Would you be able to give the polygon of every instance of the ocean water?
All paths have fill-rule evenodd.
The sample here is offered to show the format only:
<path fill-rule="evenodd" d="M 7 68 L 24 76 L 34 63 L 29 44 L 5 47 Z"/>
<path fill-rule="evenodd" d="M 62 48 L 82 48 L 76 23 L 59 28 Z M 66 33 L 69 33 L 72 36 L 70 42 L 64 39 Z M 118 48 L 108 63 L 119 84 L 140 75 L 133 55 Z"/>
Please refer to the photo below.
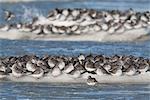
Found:
<path fill-rule="evenodd" d="M 58 99 L 68 100 L 72 99 L 77 100 L 83 100 L 88 99 L 93 100 L 97 99 L 102 100 L 150 100 L 150 84 L 101 84 L 92 87 L 85 84 L 61 84 L 55 83 L 57 84 L 43 83 L 24 83 L 4 82 L 0 82 L 0 100 L 54 100 L 52 99 L 60 100 Z M 109 42 L 105 43 L 101 42 L 83 42 L 77 41 L 79 42 L 67 41 L 43 41 L 21 40 L 8 40 L 0 39 L 0 56 L 19 56 L 27 54 L 35 54 L 41 56 L 45 54 L 60 55 L 66 55 L 75 56 L 81 53 L 86 54 L 96 54 L 115 55 L 113 54 L 128 55 L 140 56 L 150 58 L 150 40 L 139 42 Z M 58 2 L 50 2 L 46 1 L 42 2 L 10 3 L 0 3 L 0 23 L 7 23 L 3 19 L 3 13 L 2 9 L 8 9 L 16 13 L 18 13 L 17 18 L 18 16 L 18 21 L 31 21 L 30 16 L 41 16 L 45 15 L 50 9 L 58 7 L 61 8 L 79 8 L 77 7 L 83 8 L 106 9 L 114 9 L 125 10 L 131 8 L 140 11 L 150 10 L 150 0 L 113 0 L 115 1 L 109 0 L 88 0 L 90 1 L 82 0 L 70 0 L 72 1 Z"/>
<path fill-rule="evenodd" d="M 0 83 L 0 88 L 1 86 L 0 93 L 0 99 L 3 100 L 54 100 L 52 99 L 61 100 L 96 100 L 94 99 L 101 100 L 149 100 L 150 98 L 150 85 L 144 84 L 137 84 L 139 85 L 133 84 L 132 85 L 126 84 L 103 84 L 92 87 L 84 84 L 57 84 L 39 83 L 12 83 L 6 82 L 8 83 Z"/>
<path fill-rule="evenodd" d="M 47 54 L 54 55 L 65 55 L 76 56 L 80 54 L 80 53 L 87 54 L 96 54 L 113 55 L 117 54 L 122 55 L 133 55 L 139 57 L 139 56 L 143 57 L 150 58 L 150 41 L 136 42 L 121 42 L 123 43 L 115 42 L 107 42 L 103 43 L 99 42 L 90 42 L 86 41 L 84 42 L 76 41 L 78 42 L 70 41 L 45 41 L 21 40 L 5 40 L 1 39 L 0 42 L 0 48 L 1 46 L 0 52 L 0 56 L 11 56 L 9 55 L 16 56 L 21 56 L 27 54 L 35 54 L 39 56 L 42 56 Z"/>

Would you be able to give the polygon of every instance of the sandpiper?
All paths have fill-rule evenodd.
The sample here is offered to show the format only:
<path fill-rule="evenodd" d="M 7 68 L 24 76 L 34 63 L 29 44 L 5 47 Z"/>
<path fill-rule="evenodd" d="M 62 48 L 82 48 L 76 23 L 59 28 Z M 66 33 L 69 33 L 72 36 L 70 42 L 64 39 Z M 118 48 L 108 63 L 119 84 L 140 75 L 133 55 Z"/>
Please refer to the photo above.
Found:
<path fill-rule="evenodd" d="M 49 58 L 48 60 L 48 64 L 50 68 L 54 68 L 58 61 L 54 58 Z"/>
<path fill-rule="evenodd" d="M 102 66 L 103 66 L 101 62 L 97 61 L 96 61 L 94 65 L 96 68 L 96 74 L 100 76 L 105 75 L 109 74 L 108 73 Z"/>
<path fill-rule="evenodd" d="M 106 63 L 102 66 L 108 73 L 111 68 L 111 65 L 108 63 Z"/>
<path fill-rule="evenodd" d="M 55 66 L 52 70 L 51 74 L 52 74 L 53 77 L 57 77 L 57 76 L 61 75 L 62 72 L 61 71 L 59 67 L 57 66 Z"/>
<path fill-rule="evenodd" d="M 42 77 L 43 77 L 44 73 L 44 70 L 41 68 L 37 68 L 30 76 L 34 77 L 34 78 L 38 79 Z"/>
<path fill-rule="evenodd" d="M 135 70 L 135 65 L 131 64 L 133 65 L 129 65 L 129 66 L 125 71 L 124 73 L 127 75 L 131 76 L 136 74 L 137 72 L 136 68 Z"/>
<path fill-rule="evenodd" d="M 9 31 L 11 28 L 12 27 L 8 24 L 4 25 L 0 25 L 0 31 Z"/>
<path fill-rule="evenodd" d="M 6 72 L 2 71 L 0 71 L 0 79 L 6 78 L 7 76 Z"/>
<path fill-rule="evenodd" d="M 97 70 L 96 69 L 93 62 L 89 60 L 85 62 L 85 69 L 90 72 L 93 71 Z"/>
<path fill-rule="evenodd" d="M 142 73 L 144 73 L 149 69 L 149 65 L 148 62 L 144 59 L 145 60 L 141 60 L 137 61 L 139 62 L 138 70 Z"/>
<path fill-rule="evenodd" d="M 87 84 L 91 86 L 93 86 L 97 84 L 98 82 L 94 77 L 93 79 L 90 75 L 87 80 Z"/>
<path fill-rule="evenodd" d="M 84 59 L 85 61 L 85 56 L 82 54 L 81 54 L 77 57 L 79 61 L 81 64 Z"/>
<path fill-rule="evenodd" d="M 81 76 L 81 72 L 79 70 L 75 69 L 73 70 L 68 74 L 70 75 L 74 78 L 79 78 Z"/>
<path fill-rule="evenodd" d="M 31 32 L 33 26 L 31 25 L 33 24 L 22 24 L 22 27 L 18 29 L 20 30 L 18 31 L 27 32 Z"/>
<path fill-rule="evenodd" d="M 44 26 L 42 25 L 37 25 L 33 26 L 33 27 L 31 31 L 33 33 L 39 35 L 44 34 L 43 29 Z"/>
<path fill-rule="evenodd" d="M 38 66 L 30 61 L 29 60 L 26 64 L 26 69 L 29 71 L 34 72 L 37 68 Z"/>
<path fill-rule="evenodd" d="M 60 69 L 60 70 L 64 69 L 65 65 L 65 61 L 62 59 L 60 58 L 56 60 L 58 61 L 57 65 Z"/>
<path fill-rule="evenodd" d="M 77 62 L 74 64 L 75 69 L 81 71 L 79 72 L 84 73 L 86 70 L 83 63 Z"/>
<path fill-rule="evenodd" d="M 107 31 L 109 28 L 107 24 L 106 23 L 102 23 L 101 26 L 101 27 L 103 31 Z"/>
<path fill-rule="evenodd" d="M 24 75 L 24 72 L 22 67 L 17 63 L 16 63 L 14 64 L 13 64 L 11 68 L 12 72 L 12 74 L 13 76 L 18 78 Z"/>
<path fill-rule="evenodd" d="M 121 76 L 122 74 L 122 69 L 118 67 L 117 68 L 113 68 L 109 70 L 109 73 L 114 76 Z"/>
<path fill-rule="evenodd" d="M 65 67 L 63 71 L 63 72 L 68 74 L 69 73 L 73 70 L 74 70 L 74 68 L 73 63 L 69 62 Z"/>
<path fill-rule="evenodd" d="M 11 19 L 15 18 L 15 14 L 10 11 L 6 10 L 4 10 L 5 16 L 5 20 L 8 21 L 13 20 Z"/>
<path fill-rule="evenodd" d="M 3 64 L 0 60 L 0 71 L 4 71 L 5 72 L 6 71 L 6 67 L 5 64 Z"/>
<path fill-rule="evenodd" d="M 51 34 L 52 32 L 52 25 L 44 25 L 43 30 L 44 33 L 47 34 Z"/>

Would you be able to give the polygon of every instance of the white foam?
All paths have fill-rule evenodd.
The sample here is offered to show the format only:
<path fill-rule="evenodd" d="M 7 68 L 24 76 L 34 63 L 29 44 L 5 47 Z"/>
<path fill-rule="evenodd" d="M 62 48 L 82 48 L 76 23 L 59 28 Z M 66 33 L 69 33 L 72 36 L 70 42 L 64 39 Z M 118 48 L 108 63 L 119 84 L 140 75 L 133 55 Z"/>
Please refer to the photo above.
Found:
<path fill-rule="evenodd" d="M 147 35 L 149 31 L 150 30 L 143 28 L 141 28 L 139 29 L 126 31 L 126 32 L 118 34 L 116 33 L 117 34 L 113 33 L 115 34 L 110 34 L 106 32 L 100 32 L 94 33 L 96 32 L 87 33 L 79 35 L 56 35 L 52 34 L 44 35 L 42 36 L 31 33 L 19 32 L 16 30 L 11 30 L 6 32 L 4 31 L 0 31 L 0 38 L 3 39 L 8 39 L 13 40 L 17 39 L 30 40 L 44 40 L 61 41 L 96 41 L 100 42 L 115 41 L 135 41 L 139 38 L 143 36 L 143 37 Z"/>
<path fill-rule="evenodd" d="M 22 8 L 24 13 L 18 16 L 22 16 L 21 17 L 22 22 L 32 22 L 32 18 L 37 17 L 38 17 L 40 21 L 42 20 L 46 20 L 42 18 L 44 18 L 44 17 L 41 11 L 40 13 L 40 9 L 39 11 L 38 9 L 33 7 L 28 7 L 23 5 L 21 6 Z"/>
<path fill-rule="evenodd" d="M 78 78 L 73 78 L 69 75 L 65 74 L 63 74 L 57 77 L 54 77 L 50 74 L 46 76 L 39 79 L 36 79 L 32 77 L 26 76 L 20 78 L 16 78 L 12 76 L 9 76 L 7 77 L 8 79 L 9 80 L 17 82 L 46 82 L 53 83 L 51 82 L 66 83 L 85 83 L 87 79 L 82 77 Z M 141 74 L 133 76 L 115 76 L 105 75 L 103 76 L 91 75 L 92 77 L 96 78 L 96 80 L 100 83 L 150 83 L 150 72 L 148 72 L 144 74 Z M 2 80 L 0 80 L 0 81 L 4 81 Z"/>

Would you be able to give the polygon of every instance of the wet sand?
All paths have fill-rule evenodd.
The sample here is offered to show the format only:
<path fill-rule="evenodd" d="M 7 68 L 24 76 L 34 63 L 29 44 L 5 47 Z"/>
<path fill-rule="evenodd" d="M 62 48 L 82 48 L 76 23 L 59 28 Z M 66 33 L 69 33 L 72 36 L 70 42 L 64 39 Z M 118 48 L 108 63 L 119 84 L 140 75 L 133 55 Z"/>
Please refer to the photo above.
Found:
<path fill-rule="evenodd" d="M 16 30 L 12 30 L 5 32 L 1 31 L 0 34 L 0 39 L 4 39 L 17 40 L 15 39 L 20 40 L 44 40 L 61 41 L 90 41 L 105 42 L 122 41 L 133 41 L 140 40 L 149 39 L 149 35 L 150 29 L 141 28 L 139 29 L 133 30 L 129 30 L 123 33 L 118 33 L 110 34 L 106 32 L 102 32 L 101 30 L 101 32 L 93 33 L 85 33 L 78 35 L 58 35 L 58 34 L 56 35 L 52 34 L 42 35 L 38 35 L 28 32 L 30 33 L 23 32 L 19 32 Z"/>
<path fill-rule="evenodd" d="M 29 76 L 25 76 L 18 78 L 14 77 L 11 75 L 9 76 L 4 80 L 1 79 L 0 82 L 6 81 L 7 79 L 7 81 L 18 82 L 38 82 L 43 83 L 41 82 L 50 83 L 86 83 L 87 76 L 86 78 L 85 76 L 87 75 L 84 75 L 79 78 L 72 78 L 72 76 L 65 74 L 63 74 L 57 77 L 53 77 L 50 73 L 49 75 L 43 77 L 39 79 L 35 79 L 35 78 Z M 97 79 L 96 80 L 100 83 L 119 83 L 134 84 L 134 83 L 139 84 L 146 83 L 150 83 L 150 72 L 146 72 L 148 73 L 138 74 L 140 75 L 128 76 L 114 76 L 106 75 L 100 76 L 89 74 L 93 77 Z"/>

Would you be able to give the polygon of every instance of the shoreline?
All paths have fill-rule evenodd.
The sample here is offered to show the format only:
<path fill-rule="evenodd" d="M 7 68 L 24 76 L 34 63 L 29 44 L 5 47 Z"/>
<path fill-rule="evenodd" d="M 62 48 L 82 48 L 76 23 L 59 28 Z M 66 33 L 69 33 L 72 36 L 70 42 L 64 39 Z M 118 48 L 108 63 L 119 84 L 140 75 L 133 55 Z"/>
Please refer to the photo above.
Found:
<path fill-rule="evenodd" d="M 79 35 L 59 35 L 55 34 L 57 35 L 52 34 L 44 35 L 37 35 L 33 33 L 20 32 L 16 30 L 11 30 L 7 32 L 1 31 L 0 32 L 0 39 L 4 39 L 17 40 L 37 40 L 54 41 L 87 41 L 108 42 L 126 41 L 129 42 L 136 41 L 140 40 L 138 41 L 150 40 L 149 27 L 148 29 L 140 28 L 141 29 L 131 30 L 127 31 L 123 33 L 118 33 L 110 34 L 106 32 L 89 33 L 83 33 Z"/>
<path fill-rule="evenodd" d="M 2 80 L 1 78 L 0 82 L 27 82 L 31 83 L 29 82 L 40 83 L 86 83 L 86 80 L 88 79 L 84 78 L 78 78 L 74 79 L 69 76 L 69 75 L 64 74 L 57 77 L 54 77 L 50 75 L 51 76 L 46 77 L 46 76 L 39 79 L 31 78 L 33 77 L 26 76 L 19 78 L 15 78 L 11 76 L 8 76 L 6 80 Z M 141 84 L 148 83 L 149 85 L 150 81 L 150 72 L 147 73 L 133 76 L 118 76 L 120 77 L 114 76 L 100 76 L 92 75 L 92 77 L 96 78 L 99 84 L 110 84 L 108 83 L 115 84 L 119 83 L 128 84 Z"/>

